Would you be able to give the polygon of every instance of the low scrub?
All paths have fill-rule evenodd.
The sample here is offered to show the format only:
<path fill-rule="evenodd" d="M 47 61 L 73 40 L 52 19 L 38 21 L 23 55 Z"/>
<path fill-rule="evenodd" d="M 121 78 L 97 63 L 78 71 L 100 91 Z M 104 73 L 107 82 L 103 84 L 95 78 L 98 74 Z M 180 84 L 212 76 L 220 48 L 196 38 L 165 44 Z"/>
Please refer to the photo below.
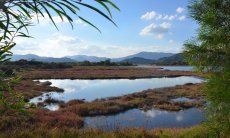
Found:
<path fill-rule="evenodd" d="M 206 125 L 201 125 L 189 128 L 177 129 L 176 128 L 170 129 L 162 129 L 146 130 L 142 128 L 136 128 L 126 129 L 114 131 L 106 132 L 98 130 L 92 129 L 83 130 L 71 129 L 63 129 L 57 128 L 53 129 L 39 128 L 33 130 L 15 131 L 11 133 L 2 133 L 1 132 L 0 137 L 8 137 L 17 138 L 32 137 L 41 138 L 45 137 L 62 138 L 93 138 L 124 138 L 173 138 L 192 138 L 196 137 L 198 138 L 217 137 L 211 133 L 205 126 Z M 221 137 L 226 138 L 230 137 L 230 134 L 222 134 Z"/>

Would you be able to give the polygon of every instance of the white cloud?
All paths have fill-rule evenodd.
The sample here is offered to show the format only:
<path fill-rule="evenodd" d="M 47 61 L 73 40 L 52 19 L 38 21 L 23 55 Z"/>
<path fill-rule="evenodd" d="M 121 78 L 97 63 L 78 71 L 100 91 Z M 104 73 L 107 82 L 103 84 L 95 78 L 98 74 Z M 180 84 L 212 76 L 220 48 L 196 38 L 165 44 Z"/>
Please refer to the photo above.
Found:
<path fill-rule="evenodd" d="M 178 20 L 182 21 L 185 20 L 186 16 L 182 16 L 178 17 Z"/>
<path fill-rule="evenodd" d="M 164 22 L 162 23 L 158 25 L 157 25 L 153 23 L 147 26 L 141 30 L 140 35 L 143 36 L 154 35 L 156 39 L 162 39 L 166 33 L 168 33 L 169 30 L 171 26 L 171 24 L 166 22 Z"/>
<path fill-rule="evenodd" d="M 87 26 L 89 24 L 87 24 L 83 21 L 80 19 L 78 19 L 73 22 L 77 25 Z"/>
<path fill-rule="evenodd" d="M 176 10 L 176 12 L 180 14 L 184 12 L 185 9 L 181 7 L 178 7 Z"/>
<path fill-rule="evenodd" d="M 172 44 L 174 43 L 174 40 L 171 39 L 170 41 L 169 39 L 169 43 Z"/>
<path fill-rule="evenodd" d="M 141 16 L 141 19 L 144 20 L 149 20 L 154 19 L 157 15 L 158 14 L 154 11 L 150 11 L 152 12 L 148 12 Z"/>
<path fill-rule="evenodd" d="M 172 15 L 168 17 L 168 20 L 173 20 L 178 16 L 176 15 Z"/>
<path fill-rule="evenodd" d="M 162 22 L 164 23 L 160 24 L 160 28 L 161 27 L 165 29 L 169 29 L 171 26 L 171 24 L 166 22 Z"/>
<path fill-rule="evenodd" d="M 32 23 L 38 23 L 38 20 L 40 25 L 45 25 L 52 24 L 52 22 L 49 18 L 48 14 L 47 13 L 43 13 L 44 17 L 40 14 L 38 15 L 33 15 L 32 17 L 32 21 L 31 19 Z M 68 20 L 65 18 L 63 18 L 63 20 L 58 16 L 52 16 L 53 19 L 56 24 L 64 23 L 68 23 Z"/>
<path fill-rule="evenodd" d="M 14 54 L 35 54 L 40 56 L 59 57 L 67 56 L 72 55 L 87 55 L 91 56 L 110 57 L 110 58 L 121 57 L 137 53 L 142 51 L 159 52 L 177 52 L 181 51 L 181 48 L 179 47 L 152 45 L 148 46 L 129 46 L 107 45 L 101 45 L 93 44 L 93 45 L 88 43 L 76 36 L 72 36 L 60 34 L 61 33 L 57 33 L 52 35 L 48 38 L 42 40 L 22 38 L 17 38 L 16 43 L 18 44 L 13 49 Z M 160 33 L 158 37 L 162 37 Z M 167 26 L 167 24 L 166 24 L 162 26 Z"/>
<path fill-rule="evenodd" d="M 49 17 L 47 13 L 43 13 L 44 17 L 40 14 L 38 16 L 34 15 L 32 17 L 32 23 L 36 24 L 40 23 L 38 24 L 42 26 L 46 26 L 52 24 L 53 24 Z M 63 24 L 69 23 L 68 19 L 64 17 L 63 16 L 63 20 L 58 16 L 52 16 L 52 18 L 57 25 L 62 23 Z M 73 21 L 73 24 L 78 25 L 87 26 L 87 24 L 80 19 L 77 19 Z M 38 21 L 39 19 L 39 23 Z"/>
<path fill-rule="evenodd" d="M 141 17 L 142 20 L 154 20 L 152 19 L 157 20 L 165 20 L 172 21 L 176 19 L 180 20 L 181 21 L 185 19 L 185 16 L 184 15 L 179 17 L 178 18 L 178 14 L 182 14 L 183 13 L 185 9 L 181 7 L 179 7 L 176 9 L 176 13 L 174 14 L 161 14 L 154 11 L 147 12 L 143 15 Z"/>
<path fill-rule="evenodd" d="M 163 15 L 159 14 L 158 14 L 156 18 L 156 20 L 159 20 L 163 18 Z"/>
<path fill-rule="evenodd" d="M 152 12 L 148 12 L 141 16 L 141 19 L 144 20 L 153 20 L 151 19 L 158 20 L 170 20 L 171 21 L 177 18 L 178 15 L 176 14 L 172 15 L 164 14 L 160 14 L 154 11 L 150 11 Z"/>
<path fill-rule="evenodd" d="M 178 16 L 176 15 L 165 15 L 157 13 L 154 11 L 150 11 L 152 12 L 148 12 L 141 16 L 141 19 L 144 20 L 153 20 L 151 19 L 160 20 L 173 20 Z"/>

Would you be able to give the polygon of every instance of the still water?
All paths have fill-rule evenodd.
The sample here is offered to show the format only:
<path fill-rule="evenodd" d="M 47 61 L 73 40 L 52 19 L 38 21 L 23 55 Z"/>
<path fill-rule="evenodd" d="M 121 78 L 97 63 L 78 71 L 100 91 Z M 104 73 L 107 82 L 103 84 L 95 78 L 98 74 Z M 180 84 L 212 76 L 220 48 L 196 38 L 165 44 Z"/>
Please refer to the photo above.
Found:
<path fill-rule="evenodd" d="M 107 116 L 87 117 L 85 119 L 85 128 L 95 128 L 105 130 L 113 130 L 132 127 L 144 127 L 145 129 L 162 128 L 169 128 L 190 127 L 198 124 L 205 120 L 203 110 L 195 108 L 192 108 L 187 110 L 176 112 L 172 112 L 161 110 L 154 109 L 146 111 L 143 111 L 138 109 L 134 109 L 121 113 L 114 115 Z"/>
<path fill-rule="evenodd" d="M 149 89 L 168 87 L 172 87 L 178 85 L 183 85 L 187 83 L 199 83 L 203 82 L 203 80 L 197 77 L 181 76 L 182 77 L 169 78 L 163 77 L 165 78 L 155 78 L 141 79 L 131 80 L 127 79 L 107 80 L 72 80 L 68 79 L 64 80 L 39 80 L 42 82 L 48 81 L 52 82 L 52 86 L 55 86 L 61 88 L 65 90 L 63 93 L 53 92 L 45 93 L 44 91 L 44 94 L 38 97 L 33 98 L 30 102 L 32 103 L 36 103 L 41 102 L 50 97 L 50 98 L 66 102 L 76 99 L 84 99 L 87 101 L 91 101 L 97 99 L 109 97 L 120 96 L 127 94 L 132 94 L 130 93 L 138 92 Z"/>
<path fill-rule="evenodd" d="M 190 66 L 161 66 L 159 67 L 163 68 L 163 70 L 177 71 L 194 71 L 194 67 Z"/>

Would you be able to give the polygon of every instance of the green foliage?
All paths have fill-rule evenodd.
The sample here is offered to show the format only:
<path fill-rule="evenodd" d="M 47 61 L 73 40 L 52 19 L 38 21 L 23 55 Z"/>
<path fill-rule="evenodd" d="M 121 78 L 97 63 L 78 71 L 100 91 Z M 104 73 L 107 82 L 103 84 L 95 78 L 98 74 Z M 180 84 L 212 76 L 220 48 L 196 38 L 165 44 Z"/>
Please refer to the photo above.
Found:
<path fill-rule="evenodd" d="M 208 107 L 208 116 L 209 118 L 208 125 L 214 133 L 213 134 L 219 137 L 224 134 L 230 131 L 230 67 L 230 9 L 230 0 L 193 0 L 189 7 L 190 12 L 190 16 L 200 24 L 199 32 L 197 37 L 187 42 L 186 41 L 184 54 L 191 65 L 194 65 L 199 71 L 203 71 L 208 73 L 206 86 L 205 91 L 207 94 L 207 100 L 211 103 Z"/>
<path fill-rule="evenodd" d="M 0 115 L 12 113 L 13 115 L 16 112 L 21 111 L 19 112 L 24 112 L 24 106 L 25 104 L 24 99 L 22 95 L 18 93 L 13 91 L 12 89 L 13 85 L 14 85 L 19 82 L 20 78 L 18 77 L 10 77 L 4 73 L 5 72 L 0 71 Z"/>

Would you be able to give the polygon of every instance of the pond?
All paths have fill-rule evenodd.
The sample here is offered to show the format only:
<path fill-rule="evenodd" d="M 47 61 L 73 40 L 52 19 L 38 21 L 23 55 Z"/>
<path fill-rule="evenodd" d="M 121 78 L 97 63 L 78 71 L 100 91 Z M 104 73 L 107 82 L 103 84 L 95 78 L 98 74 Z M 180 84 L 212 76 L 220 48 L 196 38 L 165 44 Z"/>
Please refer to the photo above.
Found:
<path fill-rule="evenodd" d="M 52 82 L 52 86 L 56 86 L 57 87 L 62 88 L 65 90 L 63 93 L 55 92 L 44 93 L 44 94 L 38 97 L 36 97 L 30 100 L 31 103 L 35 103 L 42 102 L 49 97 L 53 99 L 62 101 L 67 102 L 71 100 L 78 99 L 84 99 L 87 101 L 91 101 L 97 99 L 124 95 L 129 94 L 136 92 L 140 92 L 144 90 L 158 88 L 168 87 L 172 87 L 178 85 L 183 85 L 187 83 L 199 83 L 203 82 L 203 80 L 199 78 L 190 76 L 180 76 L 182 77 L 168 78 L 165 77 L 161 78 L 155 78 L 141 79 L 131 80 L 127 79 L 99 80 L 72 80 L 68 79 L 64 80 L 55 80 L 57 79 L 49 80 L 40 80 L 40 82 L 43 82 L 48 81 Z M 56 109 L 56 108 L 52 106 L 52 109 Z"/>
<path fill-rule="evenodd" d="M 158 67 L 163 68 L 163 70 L 177 71 L 194 71 L 194 67 L 190 66 L 160 66 Z"/>
<path fill-rule="evenodd" d="M 132 127 L 144 127 L 145 129 L 162 128 L 173 128 L 190 127 L 198 124 L 205 120 L 204 115 L 204 111 L 200 109 L 195 108 L 191 108 L 191 109 L 179 111 L 180 112 L 172 112 L 154 109 L 146 111 L 143 111 L 138 109 L 134 109 L 121 113 L 114 115 L 104 116 L 90 117 L 86 117 L 85 120 L 85 128 L 95 128 L 99 129 L 106 130 L 106 131 Z"/>
<path fill-rule="evenodd" d="M 180 98 L 173 99 L 170 101 L 175 102 L 192 102 L 196 101 L 196 99 L 192 99 L 184 97 L 180 97 Z"/>

